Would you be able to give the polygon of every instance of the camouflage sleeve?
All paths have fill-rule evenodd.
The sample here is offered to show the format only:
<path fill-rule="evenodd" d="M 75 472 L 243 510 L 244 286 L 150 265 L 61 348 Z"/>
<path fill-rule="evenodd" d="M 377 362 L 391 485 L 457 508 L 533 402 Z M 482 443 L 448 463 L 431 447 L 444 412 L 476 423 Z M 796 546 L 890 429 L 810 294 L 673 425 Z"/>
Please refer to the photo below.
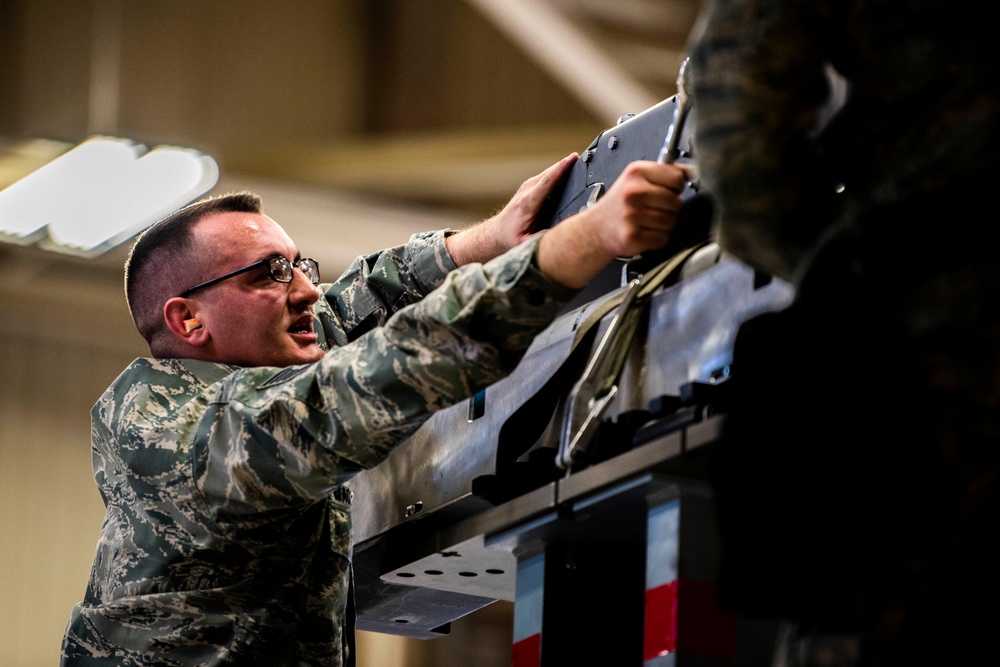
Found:
<path fill-rule="evenodd" d="M 828 43 L 830 2 L 818 0 L 714 0 L 702 18 L 700 31 L 693 36 L 690 60 L 691 98 L 697 119 L 695 155 L 700 181 L 718 203 L 718 240 L 722 246 L 749 264 L 789 278 L 801 257 L 833 214 L 834 185 L 821 172 L 818 144 L 812 139 L 829 92 L 824 49 Z"/>
<path fill-rule="evenodd" d="M 535 336 L 553 320 L 575 292 L 554 284 L 539 272 L 533 260 L 537 242 L 535 238 L 488 263 L 467 265 L 449 274 L 445 282 L 421 301 L 396 313 L 384 324 L 346 347 L 335 347 L 315 364 L 280 369 L 243 369 L 232 376 L 213 403 L 213 412 L 205 422 L 212 427 L 206 471 L 201 475 L 207 496 L 231 506 L 248 503 L 257 511 L 320 498 L 361 470 L 378 464 L 434 412 L 466 398 L 502 378 L 515 366 Z"/>
<path fill-rule="evenodd" d="M 444 230 L 414 234 L 405 245 L 383 250 L 366 257 L 360 257 L 332 284 L 325 286 L 325 303 L 329 308 L 316 309 L 323 335 L 331 344 L 343 345 L 375 327 L 380 326 L 396 311 L 419 300 L 443 282 L 448 273 L 457 267 L 445 247 L 445 239 L 452 231 Z"/>

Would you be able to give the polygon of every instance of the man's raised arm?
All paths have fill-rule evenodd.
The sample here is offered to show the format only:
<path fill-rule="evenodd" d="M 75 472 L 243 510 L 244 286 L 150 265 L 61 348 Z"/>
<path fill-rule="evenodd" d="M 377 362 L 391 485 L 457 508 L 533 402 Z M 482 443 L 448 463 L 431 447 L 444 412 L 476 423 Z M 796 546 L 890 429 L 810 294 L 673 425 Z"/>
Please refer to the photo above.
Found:
<path fill-rule="evenodd" d="M 664 246 L 675 223 L 688 173 L 684 165 L 663 165 L 640 160 L 629 165 L 604 196 L 590 208 L 565 220 L 549 230 L 539 247 L 539 265 L 543 273 L 566 287 L 582 288 L 602 268 L 616 257 L 631 256 Z M 492 218 L 449 237 L 446 242 L 448 250 L 457 265 L 488 261 L 539 233 L 536 218 L 547 197 L 577 159 L 575 153 L 564 158 L 541 173 L 525 181 L 505 207 Z"/>
<path fill-rule="evenodd" d="M 638 255 L 644 251 L 662 248 L 668 241 L 682 203 L 681 195 L 688 177 L 687 169 L 680 165 L 638 160 L 627 166 L 605 195 L 589 208 L 561 222 L 546 233 L 539 242 L 538 264 L 541 271 L 551 279 L 566 287 L 581 288 L 614 258 Z"/>
<path fill-rule="evenodd" d="M 502 210 L 492 217 L 447 238 L 446 245 L 456 265 L 460 266 L 471 263 L 482 263 L 502 254 L 511 248 L 530 238 L 537 233 L 537 216 L 547 197 L 578 158 L 577 153 L 572 153 L 539 174 L 530 178 L 523 183 Z"/>

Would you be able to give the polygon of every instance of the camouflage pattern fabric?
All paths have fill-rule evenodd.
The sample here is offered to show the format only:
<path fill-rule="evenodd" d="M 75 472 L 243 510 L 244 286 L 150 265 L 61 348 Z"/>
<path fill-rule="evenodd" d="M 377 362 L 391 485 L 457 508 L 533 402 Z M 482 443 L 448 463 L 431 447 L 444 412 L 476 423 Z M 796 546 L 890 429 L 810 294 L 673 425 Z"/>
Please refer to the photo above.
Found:
<path fill-rule="evenodd" d="M 724 210 L 718 225 L 720 242 L 731 252 L 757 267 L 791 278 L 831 228 L 857 225 L 859 211 L 909 202 L 916 197 L 945 196 L 951 205 L 988 197 L 997 168 L 1000 133 L 995 120 L 1000 110 L 1000 57 L 993 45 L 993 24 L 978 0 L 709 0 L 700 31 L 693 38 L 688 75 L 697 122 L 694 152 L 701 182 Z M 966 249 L 977 220 L 962 220 L 958 230 L 941 230 L 939 219 L 915 229 L 911 221 L 882 220 L 865 223 L 906 244 L 921 231 L 933 235 L 932 247 L 946 242 Z M 831 69 L 847 86 L 831 86 Z M 831 112 L 844 96 L 847 100 L 831 120 Z"/>
<path fill-rule="evenodd" d="M 723 247 L 759 269 L 793 279 L 798 291 L 788 310 L 751 319 L 741 327 L 734 349 L 731 402 L 712 468 L 722 549 L 718 594 L 727 607 L 748 615 L 787 619 L 798 629 L 782 643 L 775 665 L 977 664 L 989 652 L 1000 609 L 981 603 L 1000 595 L 995 534 L 1000 517 L 996 490 L 1000 433 L 1000 268 L 991 239 L 992 194 L 1000 171 L 1000 51 L 995 48 L 986 6 L 967 0 L 714 0 L 692 48 L 690 68 L 697 125 L 695 155 L 703 187 L 718 201 L 718 238 Z M 828 67 L 843 78 L 844 103 L 828 115 L 831 89 Z M 859 639 L 857 652 L 827 650 L 853 636 Z"/>
<path fill-rule="evenodd" d="M 64 665 L 343 665 L 354 659 L 343 652 L 349 632 L 345 617 L 350 577 L 350 506 L 331 494 L 360 470 L 376 465 L 435 411 L 465 398 L 503 377 L 515 366 L 535 335 L 552 321 L 575 292 L 557 286 L 539 273 L 533 261 L 537 240 L 530 241 L 491 262 L 447 273 L 450 264 L 441 236 L 416 239 L 416 243 L 354 266 L 315 306 L 329 341 L 350 339 L 353 328 L 372 317 L 385 322 L 345 347 L 335 346 L 317 363 L 283 368 L 247 368 L 190 360 L 137 359 L 115 381 L 92 410 L 94 472 L 107 509 L 85 600 L 73 610 L 61 652 Z M 382 283 L 376 290 L 364 287 L 368 279 Z M 442 283 L 421 300 L 422 290 Z"/>
<path fill-rule="evenodd" d="M 393 312 L 417 301 L 440 284 L 446 275 L 457 267 L 445 248 L 444 239 L 453 232 L 446 230 L 413 234 L 407 245 L 381 251 L 370 256 L 356 260 L 326 291 L 326 299 L 334 312 L 318 311 L 324 333 L 329 336 L 331 345 L 343 345 L 376 326 L 382 325 Z M 326 349 L 326 339 L 319 342 Z"/>

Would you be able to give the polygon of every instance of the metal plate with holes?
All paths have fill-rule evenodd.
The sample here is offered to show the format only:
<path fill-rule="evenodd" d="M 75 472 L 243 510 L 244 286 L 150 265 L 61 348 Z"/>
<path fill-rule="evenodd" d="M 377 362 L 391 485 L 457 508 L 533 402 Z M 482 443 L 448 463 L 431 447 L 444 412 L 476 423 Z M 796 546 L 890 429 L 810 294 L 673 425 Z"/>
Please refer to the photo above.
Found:
<path fill-rule="evenodd" d="M 381 577 L 384 582 L 401 585 L 414 586 L 484 597 L 499 600 L 513 601 L 515 592 L 516 558 L 512 554 L 484 547 L 483 536 L 479 536 L 418 559 L 404 566 L 388 572 Z"/>

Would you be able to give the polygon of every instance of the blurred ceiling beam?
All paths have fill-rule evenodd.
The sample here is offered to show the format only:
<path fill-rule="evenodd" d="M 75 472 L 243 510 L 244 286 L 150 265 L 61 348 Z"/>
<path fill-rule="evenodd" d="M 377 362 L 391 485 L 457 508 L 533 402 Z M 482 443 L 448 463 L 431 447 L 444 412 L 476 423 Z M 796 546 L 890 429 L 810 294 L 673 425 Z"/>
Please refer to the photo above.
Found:
<path fill-rule="evenodd" d="M 594 39 L 567 17 L 567 12 L 558 10 L 543 0 L 465 0 L 494 22 L 497 27 L 533 57 L 540 66 L 547 70 L 569 90 L 574 93 L 582 105 L 601 118 L 616 118 L 621 115 L 623 108 L 643 110 L 661 101 L 660 97 L 637 80 L 617 61 L 596 45 Z"/>

